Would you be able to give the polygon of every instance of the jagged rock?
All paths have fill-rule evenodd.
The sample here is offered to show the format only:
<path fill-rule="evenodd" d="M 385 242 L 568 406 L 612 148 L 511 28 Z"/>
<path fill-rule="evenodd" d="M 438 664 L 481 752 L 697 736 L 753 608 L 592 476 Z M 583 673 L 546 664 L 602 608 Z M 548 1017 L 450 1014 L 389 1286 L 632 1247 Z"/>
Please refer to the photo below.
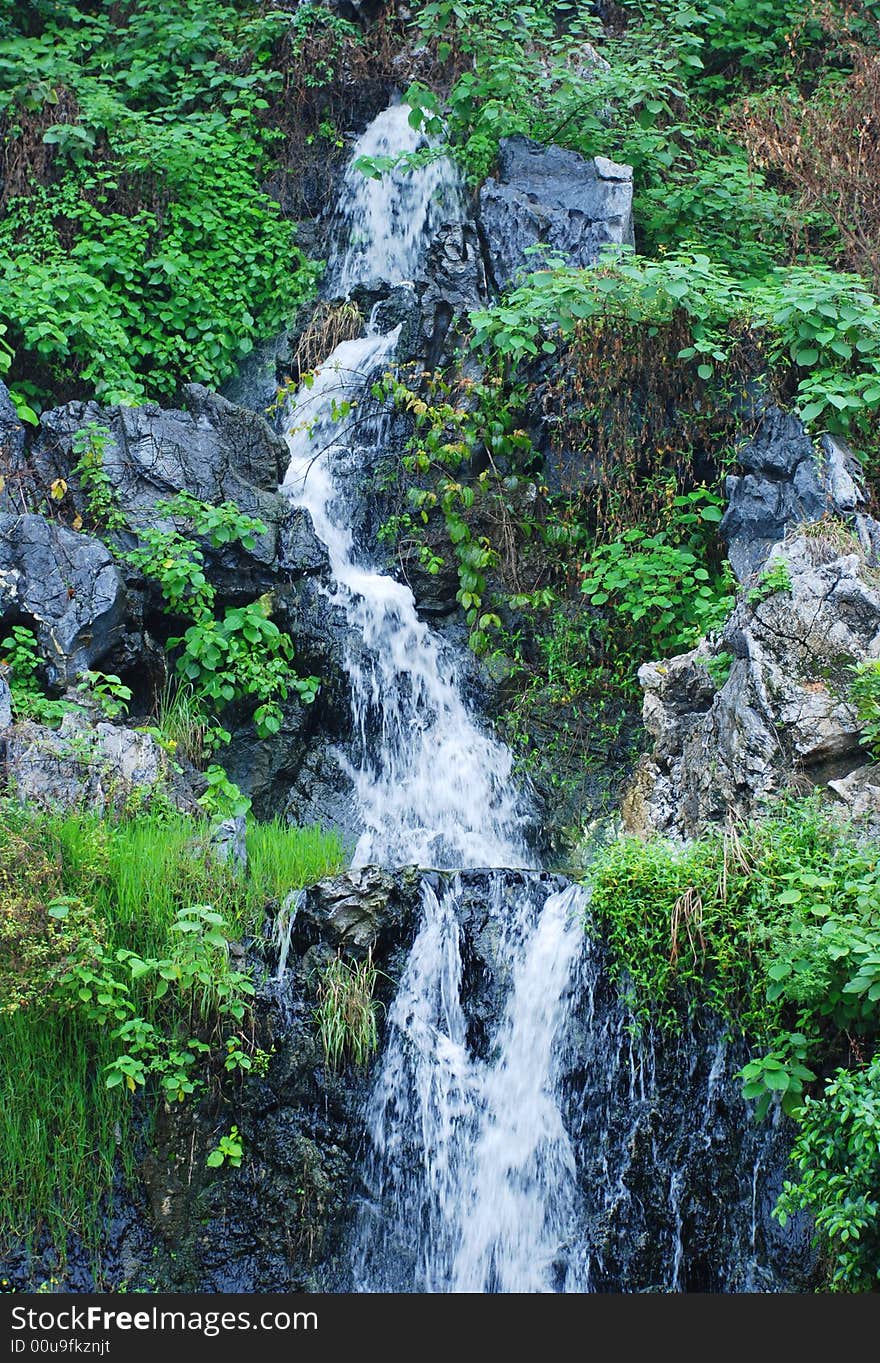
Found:
<path fill-rule="evenodd" d="M 25 430 L 19 419 L 6 386 L 0 381 L 0 512 L 21 510 L 16 504 L 15 493 L 26 477 L 26 467 L 24 458 Z"/>
<path fill-rule="evenodd" d="M 376 866 L 366 866 L 323 881 L 308 890 L 298 911 L 294 928 L 295 940 L 300 948 L 319 940 L 335 948 L 344 948 L 350 955 L 363 956 L 379 942 L 386 946 L 393 940 L 398 940 L 406 924 L 411 921 L 419 898 L 421 875 L 415 867 L 392 873 Z"/>
<path fill-rule="evenodd" d="M 638 677 L 645 691 L 644 723 L 656 746 L 641 762 L 624 804 L 624 819 L 631 831 L 695 835 L 712 822 L 754 814 L 762 800 L 796 781 L 820 785 L 843 778 L 864 764 L 859 721 L 847 695 L 854 663 L 880 656 L 880 579 L 851 539 L 852 552 L 844 552 L 840 537 L 800 536 L 773 547 L 767 567 L 784 561 L 791 577 L 791 590 L 762 595 L 759 589 L 743 596 L 724 629 L 718 649 L 733 658 L 728 678 L 717 691 L 706 666 L 712 651 L 706 643 L 687 655 L 641 667 Z"/>
<path fill-rule="evenodd" d="M 422 338 L 419 352 L 428 368 L 435 368 L 441 365 L 461 338 L 469 313 L 484 304 L 487 296 L 487 286 L 485 266 L 475 225 L 471 222 L 454 219 L 439 228 L 427 255 L 424 276 L 417 284 L 422 318 Z"/>
<path fill-rule="evenodd" d="M 870 820 L 875 826 L 880 825 L 880 764 L 872 763 L 857 768 L 842 779 L 829 781 L 828 786 L 847 808 L 850 817 L 859 820 Z"/>
<path fill-rule="evenodd" d="M 728 542 L 728 555 L 736 577 L 745 582 L 760 569 L 773 545 L 779 542 L 792 527 L 831 516 L 851 516 L 865 500 L 859 484 L 859 469 L 854 454 L 843 441 L 825 434 L 821 439 L 821 456 L 817 454 L 803 424 L 796 415 L 771 406 L 764 409 L 757 432 L 737 456 L 746 473 L 728 477 L 726 485 L 728 505 L 719 529 L 722 538 Z M 865 534 L 870 535 L 870 518 L 863 517 Z"/>
<path fill-rule="evenodd" d="M 122 637 L 127 599 L 123 580 L 106 547 L 97 539 L 75 532 L 35 514 L 0 514 L 0 625 L 16 623 L 22 616 L 34 622 L 51 685 L 70 683 L 81 673 L 105 657 Z"/>
<path fill-rule="evenodd" d="M 221 862 L 231 862 L 242 871 L 247 867 L 248 857 L 246 843 L 246 820 L 244 815 L 224 819 L 212 829 L 209 845 L 214 856 Z"/>
<path fill-rule="evenodd" d="M 136 795 L 145 798 L 161 793 L 182 811 L 197 812 L 196 796 L 184 778 L 172 768 L 165 753 L 151 735 L 101 721 L 93 726 L 86 715 L 71 710 L 56 731 L 24 720 L 5 732 L 5 784 L 24 805 L 49 809 L 84 807 L 100 812 L 120 808 Z"/>
<path fill-rule="evenodd" d="M 544 146 L 519 134 L 500 141 L 498 180 L 488 179 L 480 189 L 479 214 L 493 286 L 501 291 L 519 272 L 538 268 L 538 257 L 526 254 L 527 248 L 541 244 L 564 256 L 575 267 L 595 263 L 604 244 L 634 245 L 632 210 L 632 168 L 598 156 L 588 161 L 576 153 L 556 146 Z"/>
<path fill-rule="evenodd" d="M 78 457 L 71 446 L 76 433 L 92 421 L 106 433 L 102 463 L 127 518 L 134 527 L 156 524 L 155 503 L 185 490 L 203 502 L 233 501 L 243 513 L 260 518 L 268 527 L 251 552 L 232 544 L 212 553 L 216 568 L 229 570 L 231 586 L 242 568 L 264 581 L 276 562 L 280 529 L 287 512 L 287 502 L 277 492 L 288 463 L 288 449 L 263 418 L 194 383 L 184 389 L 187 410 L 165 409 L 153 403 L 136 408 L 120 407 L 102 408 L 95 403 L 72 402 L 41 416 L 41 432 L 32 452 L 32 462 L 45 487 L 61 476 L 69 485 L 79 511 L 86 504 L 72 471 Z"/>

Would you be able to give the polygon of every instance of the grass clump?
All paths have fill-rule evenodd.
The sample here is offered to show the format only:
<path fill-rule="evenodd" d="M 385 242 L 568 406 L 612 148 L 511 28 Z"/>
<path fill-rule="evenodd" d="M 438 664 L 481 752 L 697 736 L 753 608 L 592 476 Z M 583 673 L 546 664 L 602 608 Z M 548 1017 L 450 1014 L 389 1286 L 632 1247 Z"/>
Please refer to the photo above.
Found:
<path fill-rule="evenodd" d="M 133 1177 L 135 1129 L 129 1095 L 138 1091 L 147 1101 L 140 1113 L 148 1117 L 156 1100 L 183 1101 L 202 1090 L 214 1068 L 229 1070 L 230 1038 L 248 1070 L 247 1041 L 242 1027 L 254 988 L 246 972 L 237 968 L 228 946 L 256 930 L 267 902 L 341 867 L 342 849 L 336 836 L 274 824 L 249 828 L 249 870 L 216 859 L 207 844 L 207 823 L 173 812 L 143 812 L 136 818 L 103 818 L 91 812 L 34 813 L 9 800 L 0 801 L 0 1044 L 13 1062 L 0 1071 L 0 1102 L 5 1116 L 0 1139 L 0 1254 L 16 1243 L 36 1244 L 48 1236 L 63 1260 L 72 1236 L 80 1238 L 99 1273 L 100 1226 L 117 1176 Z"/>
<path fill-rule="evenodd" d="M 347 961 L 340 956 L 333 958 L 321 971 L 317 984 L 317 1004 L 315 1015 L 326 1064 L 331 1068 L 340 1069 L 347 1057 L 356 1065 L 365 1065 L 378 1048 L 378 1006 L 374 999 L 377 971 L 369 954 L 364 961 Z"/>

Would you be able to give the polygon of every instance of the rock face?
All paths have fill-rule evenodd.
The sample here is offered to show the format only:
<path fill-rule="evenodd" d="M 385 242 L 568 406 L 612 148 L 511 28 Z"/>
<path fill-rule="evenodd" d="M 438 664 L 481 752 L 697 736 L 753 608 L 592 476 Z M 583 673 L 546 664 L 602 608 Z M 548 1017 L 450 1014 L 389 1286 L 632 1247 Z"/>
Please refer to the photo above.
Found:
<path fill-rule="evenodd" d="M 803 535 L 773 547 L 765 572 L 785 564 L 792 588 L 768 593 L 759 586 L 743 597 L 724 629 L 718 650 L 730 658 L 730 675 L 718 690 L 707 668 L 712 653 L 707 645 L 668 661 L 645 664 L 638 673 L 644 692 L 644 723 L 654 742 L 653 753 L 642 759 L 624 804 L 624 816 L 630 831 L 696 835 L 711 823 L 755 813 L 761 800 L 793 783 L 828 784 L 839 793 L 839 783 L 864 764 L 859 721 L 847 695 L 854 663 L 880 657 L 880 573 L 868 566 L 856 540 L 841 526 L 837 538 Z"/>
<path fill-rule="evenodd" d="M 12 721 L 11 696 L 8 684 L 4 676 L 0 672 L 0 732 L 11 726 Z"/>
<path fill-rule="evenodd" d="M 480 190 L 479 218 L 494 287 L 501 291 L 520 272 L 539 268 L 540 256 L 526 254 L 528 248 L 543 243 L 576 267 L 594 263 L 605 244 L 633 245 L 632 196 L 632 168 L 598 157 L 588 160 L 571 151 L 554 146 L 545 146 L 520 135 L 501 139 L 498 180 L 488 179 Z"/>
<path fill-rule="evenodd" d="M 93 403 L 73 402 L 42 415 L 40 435 L 32 453 L 33 464 L 45 488 L 60 476 L 70 483 L 80 511 L 85 502 L 70 471 L 79 458 L 72 448 L 75 434 L 92 422 L 103 434 L 103 467 L 112 484 L 123 512 L 134 527 L 156 523 L 155 504 L 184 490 L 204 502 L 234 501 L 242 512 L 260 518 L 268 527 L 251 552 L 229 545 L 217 555 L 217 569 L 227 569 L 230 577 L 243 570 L 263 586 L 276 560 L 280 529 L 286 513 L 286 504 L 277 491 L 289 460 L 286 446 L 261 417 L 195 384 L 185 387 L 186 410 L 164 409 L 153 403 L 135 408 L 117 407 L 104 409 Z"/>
<path fill-rule="evenodd" d="M 102 721 L 92 726 L 86 714 L 71 712 L 65 716 L 58 731 L 25 720 L 8 728 L 4 734 L 5 758 L 2 783 L 27 806 L 52 810 L 85 807 L 101 812 L 119 809 L 134 796 L 148 801 L 154 794 L 162 794 L 181 810 L 197 812 L 196 795 L 183 776 L 172 770 L 165 753 L 152 736 Z"/>
<path fill-rule="evenodd" d="M 24 473 L 25 430 L 18 417 L 6 386 L 0 381 L 0 485 L 0 512 L 22 509 L 16 504 L 15 495 L 18 484 Z"/>
<path fill-rule="evenodd" d="M 108 550 L 99 540 L 73 531 L 36 514 L 20 515 L 0 514 L 0 629 L 23 619 L 34 623 L 51 685 L 65 685 L 106 656 L 122 637 L 127 601 L 123 579 Z"/>
<path fill-rule="evenodd" d="M 736 576 L 744 582 L 762 566 L 771 548 L 795 525 L 821 520 L 825 516 L 845 516 L 853 514 L 865 500 L 859 485 L 859 470 L 853 454 L 844 443 L 825 434 L 821 439 L 821 451 L 818 455 L 798 416 L 771 406 L 764 411 L 756 434 L 737 456 L 746 473 L 727 478 L 728 507 L 718 530 L 728 545 L 728 555 Z"/>

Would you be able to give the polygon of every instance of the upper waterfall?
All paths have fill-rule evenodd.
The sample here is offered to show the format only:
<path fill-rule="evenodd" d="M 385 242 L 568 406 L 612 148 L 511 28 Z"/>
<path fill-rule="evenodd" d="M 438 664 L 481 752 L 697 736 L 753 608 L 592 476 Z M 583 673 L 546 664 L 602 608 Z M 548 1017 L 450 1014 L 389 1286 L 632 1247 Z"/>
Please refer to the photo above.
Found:
<path fill-rule="evenodd" d="M 329 296 L 347 297 L 357 285 L 379 282 L 393 285 L 412 280 L 417 273 L 426 243 L 441 222 L 462 214 L 462 191 L 456 168 L 446 156 L 409 170 L 404 164 L 375 180 L 356 168 L 360 158 L 392 157 L 398 154 L 415 152 L 429 146 L 425 136 L 409 124 L 409 106 L 397 103 L 378 115 L 355 143 L 334 216 L 331 248 L 324 290 Z"/>
<path fill-rule="evenodd" d="M 372 382 L 393 364 L 400 328 L 382 335 L 371 326 L 364 337 L 338 345 L 289 405 L 286 424 L 290 461 L 283 488 L 293 501 L 307 510 L 329 556 L 334 601 L 343 609 L 358 647 L 350 648 L 345 663 L 350 685 L 354 755 L 340 755 L 340 763 L 352 781 L 363 831 L 354 854 L 354 865 L 412 863 L 436 867 L 519 866 L 530 864 L 524 838 L 525 808 L 513 782 L 511 753 L 480 727 L 463 699 L 459 668 L 452 650 L 419 619 L 411 589 L 376 567 L 351 533 L 350 510 L 339 490 L 338 472 L 355 462 L 366 474 L 383 452 L 387 440 L 388 412 L 363 398 Z M 343 288 L 363 278 L 391 283 L 415 272 L 429 245 L 438 212 L 461 195 L 456 173 L 449 161 L 437 161 L 373 181 L 351 166 L 346 175 L 338 215 L 349 224 L 350 242 L 330 265 Z M 394 106 L 378 116 L 355 146 L 353 157 L 416 147 L 418 141 L 403 106 Z"/>

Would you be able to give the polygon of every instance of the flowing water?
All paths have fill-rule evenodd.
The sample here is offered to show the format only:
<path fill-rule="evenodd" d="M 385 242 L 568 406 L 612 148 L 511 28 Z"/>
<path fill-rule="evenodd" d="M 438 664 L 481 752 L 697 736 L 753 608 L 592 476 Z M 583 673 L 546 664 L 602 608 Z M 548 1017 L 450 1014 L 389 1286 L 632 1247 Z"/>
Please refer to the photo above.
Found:
<path fill-rule="evenodd" d="M 587 892 L 534 868 L 525 833 L 529 810 L 512 777 L 511 755 L 479 723 L 465 703 L 455 654 L 418 617 L 410 589 L 378 569 L 351 530 L 350 469 L 380 458 L 387 435 L 388 414 L 366 399 L 371 385 L 393 365 L 401 329 L 382 333 L 372 325 L 361 338 L 338 345 L 290 405 L 287 422 L 290 463 L 283 490 L 309 514 L 329 557 L 332 596 L 349 626 L 352 753 L 339 758 L 363 827 L 352 862 L 451 868 L 456 874 L 424 875 L 422 923 L 387 1019 L 385 1048 L 367 1111 L 362 1189 L 344 1286 L 357 1291 L 514 1292 L 624 1290 L 641 1275 L 662 1291 L 685 1287 L 686 1150 L 664 1184 L 663 1159 L 656 1155 L 666 1226 L 657 1259 L 639 1267 L 608 1226 L 645 1236 L 639 1218 L 650 1193 L 633 1193 L 632 1168 L 640 1121 L 659 1150 L 652 1114 L 656 1084 L 652 1046 L 633 1042 L 628 1014 L 615 996 L 596 1004 L 604 975 L 599 952 L 584 933 Z M 436 159 L 419 170 L 373 180 L 348 170 L 336 214 L 328 290 L 339 297 L 364 282 L 412 280 L 439 224 L 461 210 L 461 192 L 451 164 Z M 358 141 L 353 159 L 419 148 L 402 106 L 383 112 Z M 737 1202 L 754 1221 L 756 1151 L 748 1149 L 740 1161 L 750 1186 Z M 717 1141 L 707 1119 L 689 1145 L 701 1155 Z M 709 1068 L 706 1104 L 713 1114 L 722 1069 Z M 754 1242 L 745 1259 L 755 1263 L 760 1249 Z"/>

